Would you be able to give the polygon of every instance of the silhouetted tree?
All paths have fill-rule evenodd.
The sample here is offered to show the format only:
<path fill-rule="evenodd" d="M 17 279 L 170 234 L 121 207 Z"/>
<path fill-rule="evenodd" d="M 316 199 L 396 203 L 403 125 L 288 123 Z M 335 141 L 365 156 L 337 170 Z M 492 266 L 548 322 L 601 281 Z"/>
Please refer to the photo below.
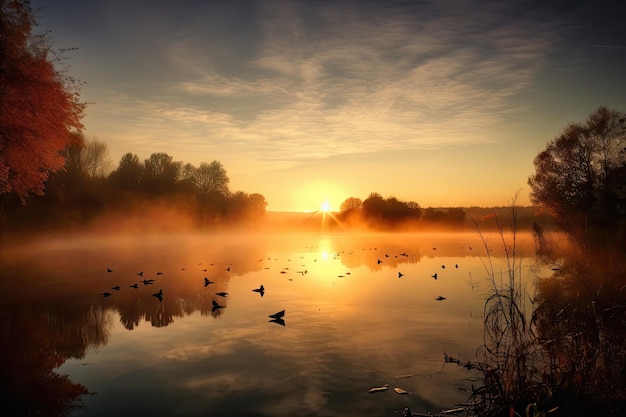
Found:
<path fill-rule="evenodd" d="M 27 207 L 17 208 L 21 215 L 25 215 L 22 221 L 33 225 L 37 224 L 41 225 L 55 223 L 59 225 L 70 223 L 79 223 L 98 214 L 105 206 L 108 193 L 106 178 L 109 163 L 107 146 L 102 142 L 91 140 L 86 140 L 81 132 L 72 132 L 73 142 L 60 153 L 66 163 L 58 172 L 51 173 L 45 184 L 46 190 L 45 196 L 32 196 Z M 40 215 L 45 212 L 45 216 Z"/>
<path fill-rule="evenodd" d="M 29 2 L 25 0 L 2 0 L 0 4 L 0 195 L 14 193 L 23 200 L 30 193 L 41 195 L 49 173 L 56 171 L 65 164 L 60 152 L 73 142 L 71 132 L 82 128 L 80 121 L 83 115 L 84 104 L 79 102 L 77 82 L 63 70 L 54 67 L 59 63 L 60 54 L 53 51 L 46 35 L 34 36 L 32 30 L 36 24 Z"/>
<path fill-rule="evenodd" d="M 82 132 L 72 132 L 73 139 L 73 143 L 65 148 L 61 153 L 65 161 L 65 164 L 62 170 L 69 176 L 85 179 L 105 178 L 110 172 L 110 160 L 107 145 L 103 142 L 96 140 L 87 140 Z"/>
<path fill-rule="evenodd" d="M 248 195 L 247 205 L 249 214 L 253 216 L 260 216 L 264 215 L 268 203 L 263 195 L 258 193 L 253 193 Z"/>
<path fill-rule="evenodd" d="M 195 192 L 194 176 L 197 170 L 197 168 L 190 163 L 187 163 L 182 166 L 181 171 L 179 182 L 179 186 L 183 193 L 194 194 Z"/>
<path fill-rule="evenodd" d="M 378 193 L 372 192 L 363 202 L 362 207 L 363 213 L 366 217 L 373 218 L 381 217 L 385 211 L 386 205 L 384 198 Z"/>
<path fill-rule="evenodd" d="M 416 210 L 421 210 L 421 206 L 416 202 L 412 201 L 409 201 L 405 203 L 408 208 Z"/>
<path fill-rule="evenodd" d="M 385 200 L 385 206 L 384 217 L 388 218 L 397 219 L 405 217 L 408 212 L 408 208 L 405 203 L 401 202 L 396 197 L 390 197 Z"/>
<path fill-rule="evenodd" d="M 459 207 L 451 207 L 453 208 L 448 208 L 447 213 L 447 222 L 451 224 L 456 224 L 456 225 L 464 223 L 466 215 L 463 209 Z"/>
<path fill-rule="evenodd" d="M 82 170 L 85 176 L 89 178 L 105 178 L 110 174 L 111 168 L 111 163 L 109 155 L 108 146 L 103 142 L 96 139 L 86 140 L 85 145 L 81 150 L 81 154 Z"/>
<path fill-rule="evenodd" d="M 138 191 L 140 187 L 143 173 L 144 167 L 138 156 L 132 153 L 126 153 L 121 159 L 118 168 L 110 174 L 109 179 L 112 184 L 120 190 L 129 191 Z"/>
<path fill-rule="evenodd" d="M 566 127 L 563 133 L 548 143 L 546 149 L 537 155 L 534 161 L 535 174 L 529 177 L 528 183 L 531 187 L 531 202 L 550 208 L 562 226 L 569 231 L 579 227 L 583 222 L 611 224 L 617 221 L 623 222 L 626 215 L 626 191 L 624 187 L 626 180 L 626 116 L 622 113 L 609 110 L 605 107 L 601 107 L 588 117 L 586 123 L 572 123 Z"/>
<path fill-rule="evenodd" d="M 182 165 L 182 162 L 177 161 L 173 161 L 173 157 L 165 153 L 153 153 L 150 157 L 144 161 L 144 168 L 142 178 L 142 189 L 150 195 L 164 195 L 176 191 L 176 184 L 180 177 Z"/>
<path fill-rule="evenodd" d="M 445 220 L 445 212 L 431 207 L 429 207 L 425 209 L 424 214 L 423 216 L 424 220 L 431 222 L 441 222 Z"/>
<path fill-rule="evenodd" d="M 79 132 L 75 132 L 71 134 L 72 138 L 72 143 L 67 146 L 67 147 L 60 152 L 65 162 L 61 171 L 65 173 L 69 177 L 79 177 L 82 171 L 82 160 L 81 156 L 82 150 L 85 146 L 85 138 L 83 133 Z"/>
<path fill-rule="evenodd" d="M 352 210 L 358 210 L 362 208 L 363 203 L 361 199 L 354 197 L 349 197 L 341 203 L 340 210 L 342 212 L 344 212 Z"/>
<path fill-rule="evenodd" d="M 195 171 L 192 176 L 194 185 L 197 193 L 201 201 L 205 201 L 211 198 L 217 198 L 227 196 L 229 193 L 228 185 L 229 181 L 226 171 L 223 166 L 219 161 L 212 161 L 210 164 L 203 162 Z"/>
<path fill-rule="evenodd" d="M 64 167 L 56 173 L 51 175 L 50 181 L 46 185 L 48 188 L 52 186 L 60 187 L 65 187 L 65 193 L 70 193 L 76 196 L 74 203 L 80 204 L 81 195 L 84 196 L 90 194 L 102 185 L 110 170 L 110 160 L 108 154 L 108 148 L 105 143 L 95 140 L 86 140 L 82 133 L 78 132 L 72 135 L 76 138 L 74 143 L 65 148 L 61 154 L 66 161 Z"/>

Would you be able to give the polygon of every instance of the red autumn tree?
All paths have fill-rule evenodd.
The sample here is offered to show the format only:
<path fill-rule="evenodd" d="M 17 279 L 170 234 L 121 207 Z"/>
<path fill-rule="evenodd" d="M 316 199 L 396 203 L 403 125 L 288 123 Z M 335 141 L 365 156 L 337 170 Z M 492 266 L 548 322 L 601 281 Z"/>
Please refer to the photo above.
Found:
<path fill-rule="evenodd" d="M 42 195 L 49 174 L 61 168 L 65 164 L 61 151 L 71 144 L 76 135 L 71 134 L 83 128 L 80 122 L 85 105 L 79 101 L 77 81 L 54 66 L 60 62 L 60 54 L 52 50 L 46 35 L 34 35 L 32 31 L 36 23 L 28 0 L 0 0 L 0 195 L 14 193 L 23 199 L 31 193 Z"/>

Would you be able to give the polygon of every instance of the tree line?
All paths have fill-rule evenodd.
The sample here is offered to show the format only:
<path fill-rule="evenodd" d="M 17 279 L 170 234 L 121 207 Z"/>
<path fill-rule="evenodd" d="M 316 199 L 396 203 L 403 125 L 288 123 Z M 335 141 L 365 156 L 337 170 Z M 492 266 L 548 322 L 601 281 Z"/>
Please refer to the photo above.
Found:
<path fill-rule="evenodd" d="M 601 106 L 591 113 L 584 122 L 570 122 L 562 132 L 547 143 L 546 148 L 534 158 L 535 172 L 527 178 L 531 189 L 530 197 L 532 203 L 543 210 L 534 216 L 548 223 L 555 222 L 559 229 L 565 232 L 575 245 L 588 248 L 592 246 L 622 250 L 626 247 L 626 114 Z M 409 221 L 418 221 L 451 225 L 462 225 L 466 219 L 466 210 L 459 208 L 436 209 L 432 208 L 422 209 L 416 202 L 399 200 L 395 197 L 383 198 L 379 193 L 373 192 L 364 200 L 354 197 L 347 198 L 341 205 L 338 219 L 345 221 L 361 220 L 371 224 L 392 225 Z M 532 224 L 533 228 L 540 234 L 542 229 L 538 224 Z"/>
<path fill-rule="evenodd" d="M 50 174 L 45 184 L 45 194 L 23 197 L 16 194 L 5 196 L 4 209 L 7 222 L 14 228 L 51 226 L 58 227 L 75 225 L 79 226 L 104 214 L 119 213 L 131 213 L 138 216 L 149 207 L 157 205 L 168 208 L 190 218 L 194 226 L 208 226 L 227 221 L 240 221 L 257 219 L 264 215 L 267 202 L 262 194 L 230 191 L 227 171 L 219 161 L 203 162 L 196 166 L 176 160 L 169 154 L 160 152 L 154 153 L 142 161 L 135 153 L 128 153 L 122 156 L 116 167 L 112 170 L 106 143 L 96 140 L 86 140 L 83 133 L 73 132 L 72 143 L 61 152 L 65 165 L 59 170 Z M 28 204 L 23 204 L 26 197 Z"/>
<path fill-rule="evenodd" d="M 376 228 L 388 228 L 414 226 L 428 224 L 440 227 L 460 227 L 465 223 L 466 217 L 464 210 L 458 207 L 444 208 L 423 208 L 414 201 L 404 201 L 392 196 L 385 198 L 378 192 L 372 192 L 365 200 L 355 197 L 350 197 L 344 200 L 340 206 L 340 210 L 336 219 L 346 224 L 362 224 Z"/>

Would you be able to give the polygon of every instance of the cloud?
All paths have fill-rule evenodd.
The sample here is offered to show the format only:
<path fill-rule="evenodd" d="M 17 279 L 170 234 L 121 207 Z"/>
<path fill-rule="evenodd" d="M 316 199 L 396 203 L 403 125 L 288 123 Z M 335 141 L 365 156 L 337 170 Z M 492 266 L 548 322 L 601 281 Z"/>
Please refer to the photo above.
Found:
<path fill-rule="evenodd" d="M 511 99 L 532 85 L 552 41 L 541 23 L 528 14 L 510 15 L 503 6 L 469 7 L 462 2 L 453 2 L 445 7 L 436 2 L 394 6 L 351 2 L 315 3 L 285 2 L 264 3 L 258 17 L 258 37 L 249 39 L 255 52 L 237 58 L 238 67 L 229 67 L 212 56 L 211 48 L 201 48 L 203 36 L 196 27 L 187 29 L 185 37 L 169 44 L 168 55 L 181 72 L 163 81 L 166 87 L 135 97 L 125 94 L 113 95 L 103 112 L 120 118 L 125 126 L 118 129 L 119 138 L 144 149 L 149 142 L 156 152 L 159 144 L 180 149 L 189 154 L 215 154 L 222 160 L 238 158 L 271 168 L 283 168 L 311 160 L 358 152 L 378 152 L 386 150 L 432 148 L 462 144 L 495 142 L 501 140 L 493 128 L 522 109 Z"/>

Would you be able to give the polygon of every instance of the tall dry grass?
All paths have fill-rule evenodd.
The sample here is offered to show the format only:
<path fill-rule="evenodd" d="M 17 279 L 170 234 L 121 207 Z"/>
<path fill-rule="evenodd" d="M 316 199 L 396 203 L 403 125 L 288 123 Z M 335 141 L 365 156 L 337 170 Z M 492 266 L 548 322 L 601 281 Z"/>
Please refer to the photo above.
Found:
<path fill-rule="evenodd" d="M 482 260 L 490 287 L 484 306 L 484 338 L 475 358 L 465 363 L 446 355 L 445 361 L 481 371 L 483 378 L 483 386 L 473 388 L 466 406 L 467 413 L 480 416 L 521 416 L 536 417 L 551 416 L 626 415 L 626 261 L 606 260 L 607 253 L 615 249 L 602 250 L 592 244 L 574 245 L 581 236 L 574 236 L 565 254 L 561 254 L 560 265 L 551 276 L 540 278 L 535 275 L 535 265 L 524 265 L 521 259 L 529 259 L 521 252 L 518 240 L 518 209 L 515 195 L 510 204 L 510 218 L 503 220 L 496 217 L 498 242 L 505 255 L 495 260 L 489 240 L 474 222 L 486 253 Z M 545 254 L 537 250 L 538 259 L 543 259 Z"/>

